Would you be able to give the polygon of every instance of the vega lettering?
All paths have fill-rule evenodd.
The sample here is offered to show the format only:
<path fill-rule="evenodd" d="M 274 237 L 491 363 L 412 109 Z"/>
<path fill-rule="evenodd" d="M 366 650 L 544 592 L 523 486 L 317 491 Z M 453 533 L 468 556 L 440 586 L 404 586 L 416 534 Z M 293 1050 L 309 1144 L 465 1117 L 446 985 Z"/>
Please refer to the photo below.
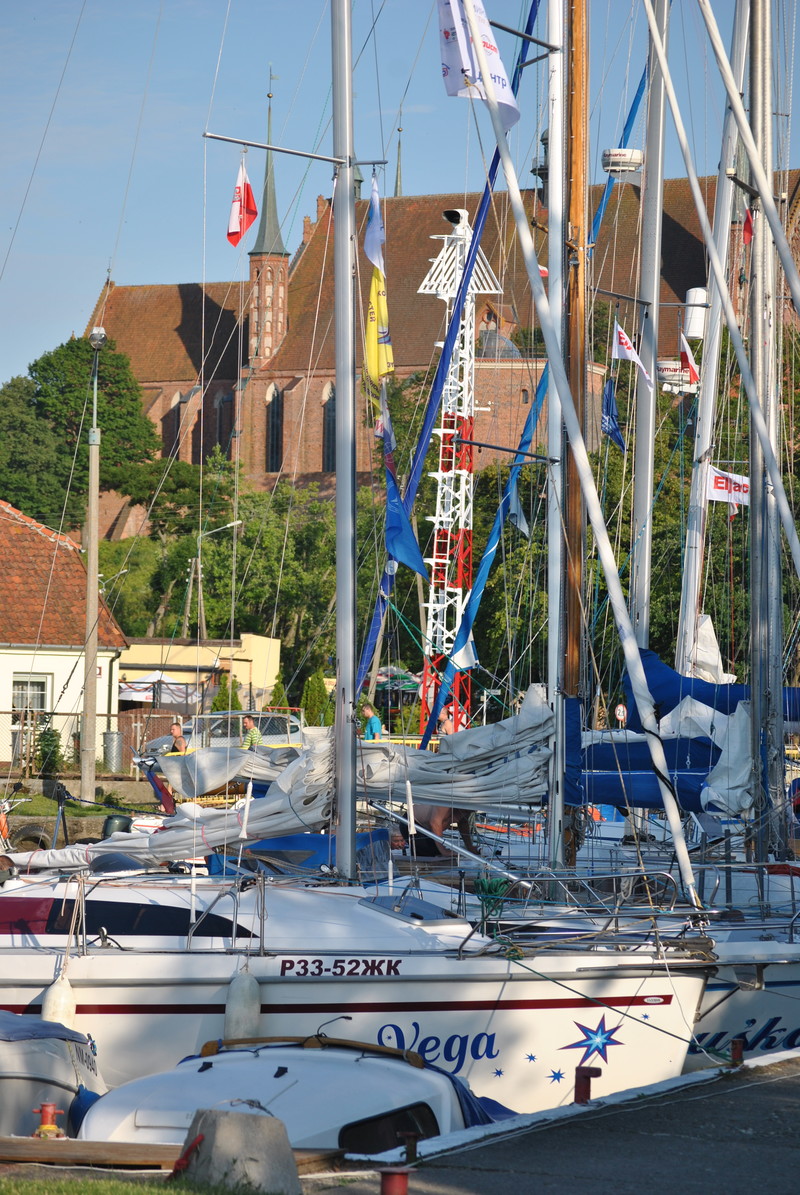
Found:
<path fill-rule="evenodd" d="M 756 1019 L 748 1019 L 743 1030 L 735 1031 L 721 1030 L 714 1034 L 698 1033 L 689 1048 L 689 1053 L 696 1055 L 708 1051 L 720 1051 L 728 1049 L 733 1039 L 739 1037 L 744 1038 L 744 1053 L 797 1049 L 800 1045 L 800 1027 L 790 1028 L 781 1023 L 781 1016 L 771 1018 L 758 1027 Z"/>
<path fill-rule="evenodd" d="M 427 1062 L 435 1062 L 453 1074 L 458 1074 L 468 1060 L 496 1059 L 500 1052 L 496 1047 L 495 1033 L 453 1034 L 445 1038 L 435 1035 L 422 1036 L 421 1025 L 415 1020 L 406 1031 L 398 1024 L 387 1023 L 380 1027 L 377 1037 L 378 1044 L 404 1050 L 416 1050 Z"/>

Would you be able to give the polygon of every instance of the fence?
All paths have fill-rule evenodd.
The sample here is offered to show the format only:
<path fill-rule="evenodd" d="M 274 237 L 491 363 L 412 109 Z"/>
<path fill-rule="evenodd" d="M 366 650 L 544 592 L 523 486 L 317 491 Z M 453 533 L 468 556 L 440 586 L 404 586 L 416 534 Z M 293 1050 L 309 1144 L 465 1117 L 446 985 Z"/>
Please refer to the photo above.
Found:
<path fill-rule="evenodd" d="M 0 711 L 0 766 L 6 775 L 25 779 L 43 774 L 80 774 L 81 715 L 33 710 L 21 711 Z M 100 773 L 129 773 L 133 772 L 132 753 L 139 745 L 137 734 L 143 730 L 144 719 L 140 718 L 143 727 L 138 727 L 130 712 L 117 715 L 97 715 L 96 722 L 97 768 Z M 154 724 L 159 727 L 164 724 L 166 732 L 174 716 L 173 712 L 159 713 Z"/>

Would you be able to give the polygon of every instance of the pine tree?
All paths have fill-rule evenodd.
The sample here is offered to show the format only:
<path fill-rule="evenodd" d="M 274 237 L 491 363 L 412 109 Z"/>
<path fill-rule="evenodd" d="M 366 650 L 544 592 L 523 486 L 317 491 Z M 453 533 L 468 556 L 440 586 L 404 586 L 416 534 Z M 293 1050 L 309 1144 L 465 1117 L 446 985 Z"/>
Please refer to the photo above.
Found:
<path fill-rule="evenodd" d="M 307 677 L 305 682 L 301 699 L 301 703 L 305 716 L 306 723 L 311 726 L 325 726 L 332 725 L 334 720 L 334 705 L 324 683 L 323 673 L 321 669 Z"/>

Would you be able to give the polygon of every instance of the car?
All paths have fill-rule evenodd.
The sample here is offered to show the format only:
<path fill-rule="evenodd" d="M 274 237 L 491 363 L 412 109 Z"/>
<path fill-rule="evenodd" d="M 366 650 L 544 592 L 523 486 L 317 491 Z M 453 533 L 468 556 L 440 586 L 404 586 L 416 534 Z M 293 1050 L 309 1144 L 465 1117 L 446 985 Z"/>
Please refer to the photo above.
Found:
<path fill-rule="evenodd" d="M 242 720 L 249 713 L 262 735 L 261 745 L 269 747 L 301 746 L 302 718 L 286 710 L 269 710 L 259 711 L 237 710 L 219 712 L 194 718 L 182 725 L 183 734 L 191 750 L 201 746 L 224 747 L 240 747 L 244 736 Z M 147 756 L 165 754 L 173 748 L 173 737 L 167 734 L 145 743 L 144 752 Z"/>

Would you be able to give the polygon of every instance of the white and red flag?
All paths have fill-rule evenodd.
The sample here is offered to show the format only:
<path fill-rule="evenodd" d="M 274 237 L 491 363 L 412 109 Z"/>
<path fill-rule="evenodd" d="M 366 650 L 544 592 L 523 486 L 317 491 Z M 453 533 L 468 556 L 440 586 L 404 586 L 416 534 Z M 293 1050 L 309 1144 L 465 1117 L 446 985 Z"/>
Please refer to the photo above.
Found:
<path fill-rule="evenodd" d="M 247 174 L 244 163 L 241 162 L 238 173 L 230 212 L 227 237 L 231 244 L 236 246 L 256 219 L 258 212 L 252 189 Z"/>
<path fill-rule="evenodd" d="M 612 350 L 612 359 L 625 360 L 635 363 L 640 370 L 649 388 L 653 391 L 653 382 L 630 339 L 615 320 L 614 329 L 614 336 Z"/>
<path fill-rule="evenodd" d="M 695 384 L 699 382 L 699 372 L 690 347 L 682 331 L 680 332 L 680 342 L 681 348 L 680 353 L 681 367 L 684 372 L 688 372 L 690 384 Z"/>

